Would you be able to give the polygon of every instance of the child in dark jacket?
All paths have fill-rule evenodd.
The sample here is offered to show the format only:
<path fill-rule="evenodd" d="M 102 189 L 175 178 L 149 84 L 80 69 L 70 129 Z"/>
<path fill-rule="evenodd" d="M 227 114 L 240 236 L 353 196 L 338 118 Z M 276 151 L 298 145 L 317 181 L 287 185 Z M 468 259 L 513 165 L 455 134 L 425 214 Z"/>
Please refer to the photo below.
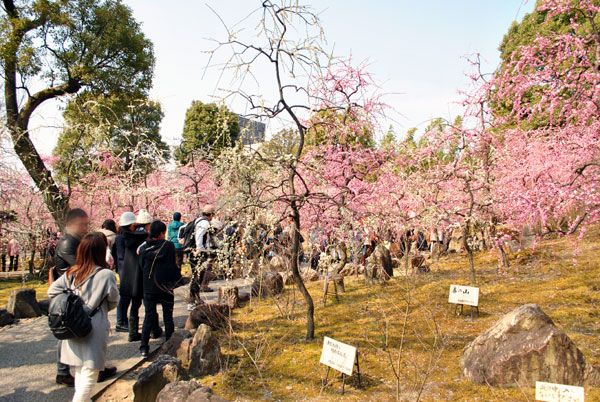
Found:
<path fill-rule="evenodd" d="M 162 306 L 166 340 L 170 338 L 174 330 L 173 312 L 174 300 L 173 289 L 181 278 L 180 270 L 176 264 L 174 243 L 165 240 L 166 226 L 162 221 L 154 221 L 150 227 L 149 240 L 140 247 L 139 252 L 140 269 L 143 280 L 143 286 L 145 314 L 142 330 L 140 352 L 144 358 L 149 354 L 149 343 L 150 333 L 158 321 L 157 304 Z"/>

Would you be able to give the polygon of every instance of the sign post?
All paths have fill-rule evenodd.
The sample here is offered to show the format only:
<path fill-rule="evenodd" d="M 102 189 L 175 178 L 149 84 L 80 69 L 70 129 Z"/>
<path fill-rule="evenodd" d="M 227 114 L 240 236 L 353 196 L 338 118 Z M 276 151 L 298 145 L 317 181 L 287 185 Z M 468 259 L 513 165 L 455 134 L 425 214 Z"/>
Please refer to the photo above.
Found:
<path fill-rule="evenodd" d="M 326 386 L 330 370 L 332 368 L 342 373 L 342 394 L 344 394 L 345 386 L 345 378 L 352 375 L 355 366 L 357 370 L 358 387 L 361 387 L 360 369 L 356 347 L 340 342 L 328 337 L 324 337 L 322 352 L 320 359 L 320 363 L 328 367 L 325 378 L 323 382 L 323 386 Z"/>
<path fill-rule="evenodd" d="M 456 285 L 450 285 L 449 298 L 448 302 L 455 305 L 455 315 L 457 312 L 458 306 L 461 305 L 461 314 L 462 316 L 464 304 L 465 305 L 471 306 L 471 320 L 473 320 L 473 312 L 475 307 L 479 318 L 479 310 L 478 306 L 479 296 L 479 288 L 475 287 Z"/>
<path fill-rule="evenodd" d="M 582 387 L 550 383 L 537 381 L 536 384 L 536 400 L 546 402 L 584 402 L 584 388 Z"/>

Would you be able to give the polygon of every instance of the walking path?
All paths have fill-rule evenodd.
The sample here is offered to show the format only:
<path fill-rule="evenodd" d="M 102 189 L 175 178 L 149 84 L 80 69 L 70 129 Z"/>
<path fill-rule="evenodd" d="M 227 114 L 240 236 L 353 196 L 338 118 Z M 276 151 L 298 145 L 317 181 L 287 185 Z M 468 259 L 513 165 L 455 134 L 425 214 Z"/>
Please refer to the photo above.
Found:
<path fill-rule="evenodd" d="M 73 394 L 73 389 L 55 384 L 57 349 L 57 341 L 47 328 L 47 317 L 43 316 L 35 319 L 22 320 L 17 324 L 0 330 L 0 400 L 4 402 L 28 402 L 69 401 Z M 126 334 L 113 331 L 109 340 L 107 364 L 118 368 L 118 374 L 112 379 L 97 385 L 94 393 L 98 393 L 143 360 L 139 355 L 139 342 L 129 343 Z M 176 328 L 183 328 L 188 314 L 185 301 L 186 287 L 182 287 L 175 290 L 175 301 L 174 316 Z M 203 299 L 208 303 L 216 303 L 218 288 L 225 285 L 225 281 L 215 281 L 209 286 L 216 291 L 202 294 Z M 241 293 L 249 293 L 250 283 L 241 279 L 237 279 L 227 283 L 239 287 Z M 151 341 L 151 351 L 157 350 L 165 338 Z M 113 328 L 116 321 L 116 309 L 108 313 Z M 140 315 L 143 317 L 143 306 Z"/>

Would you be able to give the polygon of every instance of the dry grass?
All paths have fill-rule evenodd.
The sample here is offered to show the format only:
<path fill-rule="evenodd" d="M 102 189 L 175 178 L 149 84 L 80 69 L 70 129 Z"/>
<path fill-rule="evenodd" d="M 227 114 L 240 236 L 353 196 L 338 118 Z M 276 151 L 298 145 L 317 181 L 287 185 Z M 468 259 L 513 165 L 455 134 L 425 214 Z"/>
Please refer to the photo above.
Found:
<path fill-rule="evenodd" d="M 233 337 L 220 333 L 221 343 L 227 366 L 222 373 L 201 380 L 225 397 L 245 401 L 395 401 L 396 383 L 390 364 L 390 358 L 395 364 L 401 337 L 406 295 L 404 278 L 398 275 L 387 286 L 366 287 L 362 278 L 346 278 L 346 291 L 338 304 L 331 299 L 323 309 L 321 282 L 310 284 L 309 289 L 315 300 L 317 338 L 309 342 L 304 340 L 304 313 L 300 295 L 290 287 L 278 300 L 266 299 L 235 311 L 233 315 Z M 600 267 L 595 253 L 600 247 L 599 231 L 590 231 L 580 246 L 576 266 L 573 259 L 574 248 L 566 239 L 543 242 L 536 249 L 511 255 L 512 266 L 507 276 L 496 274 L 496 256 L 486 251 L 475 256 L 479 276 L 481 316 L 472 322 L 467 316 L 455 317 L 451 306 L 446 303 L 450 283 L 468 284 L 468 275 L 465 255 L 453 255 L 434 264 L 431 274 L 415 278 L 400 368 L 400 396 L 411 401 L 416 399 L 416 384 L 423 384 L 422 401 L 535 401 L 534 389 L 504 389 L 473 385 L 460 374 L 459 359 L 463 348 L 468 342 L 491 326 L 499 317 L 525 302 L 537 303 L 573 340 L 592 364 L 600 365 L 600 298 L 599 287 Z M 337 374 L 332 386 L 322 389 L 321 382 L 325 369 L 319 362 L 323 336 L 329 336 L 358 347 L 366 387 L 360 391 L 354 387 L 355 379 L 350 379 L 344 396 L 340 395 L 341 382 Z M 600 400 L 600 389 L 586 390 L 586 400 Z M 294 295 L 297 304 L 290 320 L 282 315 L 293 304 Z M 439 347 L 439 359 L 432 353 L 434 341 Z"/>

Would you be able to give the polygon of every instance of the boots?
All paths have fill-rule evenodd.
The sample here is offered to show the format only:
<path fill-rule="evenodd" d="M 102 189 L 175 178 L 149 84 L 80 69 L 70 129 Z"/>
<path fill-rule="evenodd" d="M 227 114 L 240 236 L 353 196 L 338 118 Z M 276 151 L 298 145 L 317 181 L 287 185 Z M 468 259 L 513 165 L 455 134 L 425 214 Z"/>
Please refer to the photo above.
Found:
<path fill-rule="evenodd" d="M 136 342 L 141 340 L 141 335 L 139 332 L 139 317 L 130 317 L 129 320 L 129 336 L 128 341 L 131 342 Z"/>

